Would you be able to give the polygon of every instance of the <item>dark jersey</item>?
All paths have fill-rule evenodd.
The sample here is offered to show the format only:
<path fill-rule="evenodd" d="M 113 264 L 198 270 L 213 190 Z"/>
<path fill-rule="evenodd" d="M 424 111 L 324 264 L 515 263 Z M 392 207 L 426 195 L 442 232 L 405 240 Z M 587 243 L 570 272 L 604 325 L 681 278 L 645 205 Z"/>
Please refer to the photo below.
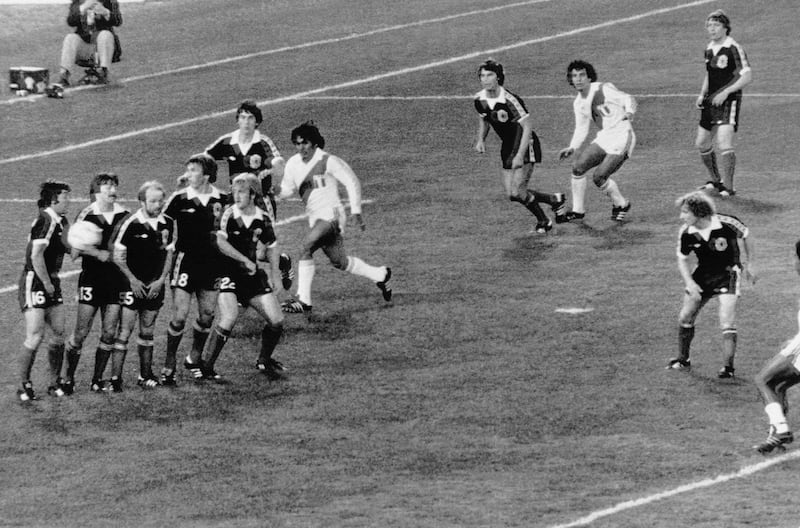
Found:
<path fill-rule="evenodd" d="M 100 211 L 95 201 L 82 210 L 76 217 L 76 221 L 87 221 L 98 226 L 102 231 L 102 239 L 97 249 L 107 250 L 113 252 L 113 240 L 117 230 L 125 218 L 130 214 L 128 210 L 115 202 L 111 212 L 105 213 Z M 122 276 L 121 271 L 112 261 L 102 262 L 88 255 L 82 255 L 82 269 L 87 275 L 96 276 Z"/>
<path fill-rule="evenodd" d="M 711 43 L 706 48 L 704 56 L 708 78 L 708 99 L 712 97 L 721 90 L 734 83 L 740 76 L 742 72 L 751 69 L 744 50 L 732 37 L 727 37 L 721 45 L 716 46 Z M 741 90 L 730 94 L 729 100 L 741 95 Z"/>
<path fill-rule="evenodd" d="M 213 241 L 224 208 L 227 204 L 229 199 L 226 193 L 213 186 L 210 194 L 199 194 L 189 186 L 172 194 L 169 199 L 164 210 L 165 214 L 175 220 L 180 235 L 176 244 L 177 250 L 192 255 L 192 258 L 217 255 L 216 247 Z"/>
<path fill-rule="evenodd" d="M 257 250 L 259 242 L 267 246 L 274 246 L 276 242 L 276 236 L 268 214 L 257 206 L 254 215 L 248 216 L 243 215 L 240 209 L 234 204 L 226 209 L 221 218 L 219 231 L 236 250 L 255 263 L 257 259 Z M 226 265 L 232 265 L 239 269 L 239 264 L 231 259 L 226 257 Z"/>
<path fill-rule="evenodd" d="M 474 105 L 476 110 L 492 127 L 502 141 L 512 141 L 521 135 L 522 127 L 518 122 L 529 114 L 521 98 L 501 87 L 497 98 L 489 98 L 485 89 L 474 96 Z"/>
<path fill-rule="evenodd" d="M 247 145 L 239 143 L 239 132 L 235 131 L 221 137 L 206 149 L 206 153 L 210 155 L 217 160 L 225 160 L 228 164 L 230 180 L 235 175 L 241 173 L 258 173 L 263 170 L 271 168 L 273 159 L 282 156 L 274 143 L 270 138 L 255 131 L 251 144 Z M 262 180 L 262 185 L 265 194 L 271 194 L 272 182 L 270 175 Z"/>
<path fill-rule="evenodd" d="M 50 207 L 39 211 L 39 215 L 32 223 L 27 245 L 24 268 L 25 272 L 34 271 L 31 255 L 33 246 L 38 243 L 46 245 L 44 252 L 44 261 L 48 274 L 52 277 L 56 277 L 62 266 L 64 254 L 69 251 L 68 247 L 65 241 L 66 234 L 69 224 L 65 217 L 57 215 Z"/>
<path fill-rule="evenodd" d="M 679 255 L 687 256 L 694 252 L 698 261 L 696 272 L 707 275 L 728 270 L 734 267 L 741 267 L 740 252 L 738 239 L 746 238 L 749 232 L 747 227 L 736 217 L 722 214 L 717 214 L 712 217 L 710 228 L 702 230 L 686 225 L 681 228 L 679 236 L 678 249 Z"/>
<path fill-rule="evenodd" d="M 175 221 L 170 217 L 163 214 L 155 219 L 147 219 L 140 210 L 124 219 L 115 241 L 116 248 L 126 250 L 126 263 L 133 275 L 146 284 L 155 280 L 161 276 L 168 251 L 174 250 L 177 237 L 177 231 Z"/>

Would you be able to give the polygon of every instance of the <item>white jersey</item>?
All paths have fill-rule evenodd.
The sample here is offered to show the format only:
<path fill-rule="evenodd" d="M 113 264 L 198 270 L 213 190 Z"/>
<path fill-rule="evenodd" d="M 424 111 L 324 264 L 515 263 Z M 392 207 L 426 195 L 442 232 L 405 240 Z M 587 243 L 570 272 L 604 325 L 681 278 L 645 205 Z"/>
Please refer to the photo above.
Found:
<path fill-rule="evenodd" d="M 287 161 L 280 189 L 280 198 L 287 198 L 295 193 L 299 194 L 305 205 L 310 224 L 312 227 L 318 218 L 328 221 L 338 220 L 344 225 L 344 209 L 339 195 L 338 184 L 341 183 L 346 188 L 352 214 L 361 214 L 361 189 L 359 180 L 351 168 L 341 159 L 318 148 L 310 160 L 306 163 L 298 152 Z"/>
<path fill-rule="evenodd" d="M 605 82 L 592 82 L 588 94 L 584 98 L 579 92 L 573 103 L 575 118 L 575 130 L 569 148 L 578 149 L 588 136 L 591 121 L 593 121 L 602 132 L 628 135 L 632 130 L 630 122 L 626 117 L 626 113 L 635 114 L 637 107 L 635 99 L 630 95 L 617 89 L 613 84 Z"/>

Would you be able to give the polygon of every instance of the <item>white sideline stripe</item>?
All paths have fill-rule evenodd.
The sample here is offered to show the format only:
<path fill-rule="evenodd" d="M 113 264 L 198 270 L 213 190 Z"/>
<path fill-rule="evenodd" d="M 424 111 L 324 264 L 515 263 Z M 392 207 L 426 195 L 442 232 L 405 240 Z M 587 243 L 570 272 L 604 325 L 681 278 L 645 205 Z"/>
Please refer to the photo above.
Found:
<path fill-rule="evenodd" d="M 460 13 L 437 18 L 423 20 L 376 29 L 360 33 L 355 33 L 341 37 L 336 37 L 283 47 L 221 59 L 200 64 L 187 66 L 169 70 L 120 79 L 120 83 L 128 83 L 212 67 L 239 61 L 318 46 L 333 44 L 366 37 L 388 32 L 431 24 L 443 22 L 475 15 L 481 15 L 500 10 L 547 2 L 551 0 L 529 0 L 520 2 Z M 43 94 L 26 96 L 0 102 L 0 104 L 11 104 L 24 100 L 31 101 L 46 98 Z M 96 89 L 98 86 L 80 86 L 70 90 L 72 91 L 79 90 Z M 0 5 L 4 1 L 0 0 Z"/>
<path fill-rule="evenodd" d="M 275 225 L 280 226 L 299 221 L 308 218 L 306 214 L 293 216 L 277 221 Z M 64 272 L 58 274 L 60 278 L 68 278 L 79 274 L 81 270 L 72 270 Z M 18 290 L 18 285 L 13 285 L 0 288 L 0 294 L 12 292 Z M 369 204 L 374 203 L 374 200 L 366 199 L 362 200 L 362 204 Z M 25 200 L 29 202 L 34 200 Z"/>
<path fill-rule="evenodd" d="M 778 456 L 759 463 L 743 467 L 739 471 L 702 480 L 680 486 L 676 488 L 652 495 L 629 501 L 623 502 L 606 509 L 596 511 L 586 516 L 566 524 L 553 525 L 549 528 L 569 528 L 585 526 L 599 519 L 627 510 L 680 494 L 712 486 L 748 476 L 778 464 L 800 458 L 800 450 L 795 450 L 789 453 Z"/>
<path fill-rule="evenodd" d="M 278 104 L 338 89 L 349 88 L 363 84 L 438 67 L 469 59 L 473 59 L 517 48 L 604 28 L 645 18 L 689 7 L 694 7 L 712 2 L 716 0 L 698 0 L 686 4 L 653 10 L 644 13 L 563 32 L 547 36 L 518 42 L 500 47 L 474 52 L 445 59 L 363 78 L 313 89 L 273 99 L 257 102 L 262 106 Z M 63 153 L 151 133 L 164 131 L 173 128 L 229 115 L 233 110 L 229 109 L 175 122 L 133 131 L 47 151 L 22 155 L 10 158 L 0 159 L 1 165 Z"/>
<path fill-rule="evenodd" d="M 459 100 L 464 99 L 468 100 L 474 98 L 474 94 L 470 95 L 427 95 L 405 96 L 383 96 L 379 95 L 371 96 L 312 96 L 302 98 L 305 100 L 339 100 L 368 101 L 373 100 L 377 101 L 390 100 L 408 101 L 423 100 Z M 630 94 L 637 98 L 696 98 L 698 93 L 647 93 L 645 94 Z M 778 97 L 793 98 L 800 97 L 800 93 L 751 93 L 747 92 L 745 97 L 752 98 L 771 98 Z M 549 100 L 554 99 L 574 99 L 575 95 L 530 95 L 518 94 L 526 100 L 533 99 Z"/>

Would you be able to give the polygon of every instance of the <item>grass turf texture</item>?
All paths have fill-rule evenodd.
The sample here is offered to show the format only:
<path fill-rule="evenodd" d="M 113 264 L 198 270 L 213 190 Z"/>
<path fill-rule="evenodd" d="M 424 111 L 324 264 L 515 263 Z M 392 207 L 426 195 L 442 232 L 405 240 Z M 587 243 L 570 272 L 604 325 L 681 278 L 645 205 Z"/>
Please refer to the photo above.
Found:
<path fill-rule="evenodd" d="M 615 177 L 634 204 L 630 223 L 614 226 L 607 199 L 590 187 L 586 225 L 560 225 L 547 237 L 527 235 L 536 222 L 520 206 L 502 199 L 495 137 L 484 157 L 472 152 L 476 117 L 468 97 L 427 100 L 299 100 L 264 106 L 264 130 L 290 155 L 290 128 L 311 117 L 319 124 L 331 151 L 349 161 L 364 182 L 366 231 L 345 235 L 350 253 L 395 270 L 395 301 L 387 307 L 373 285 L 330 268 L 318 255 L 313 320 L 287 315 L 287 333 L 275 355 L 291 369 L 288 381 L 270 384 L 254 370 L 260 325 L 249 315 L 239 322 L 218 366 L 229 384 L 195 384 L 181 371 L 178 389 L 143 392 L 134 386 L 138 363 L 133 345 L 126 366 L 127 391 L 119 396 L 88 393 L 96 332 L 85 345 L 74 398 L 55 400 L 45 397 L 46 353 L 40 350 L 33 379 L 42 400 L 22 407 L 14 400 L 16 356 L 24 331 L 13 293 L 5 293 L 2 347 L 6 350 L 0 430 L 3 523 L 9 525 L 238 526 L 552 526 L 613 505 L 759 462 L 749 447 L 767 432 L 763 411 L 750 378 L 796 329 L 797 278 L 791 267 L 795 228 L 797 98 L 744 96 L 736 198 L 719 205 L 751 226 L 762 279 L 742 299 L 739 312 L 740 348 L 735 382 L 718 382 L 719 337 L 714 302 L 699 317 L 691 375 L 663 371 L 665 360 L 675 354 L 677 313 L 682 289 L 673 258 L 678 224 L 674 198 L 707 180 L 692 143 L 698 113 L 691 107 L 702 78 L 703 19 L 716 5 L 704 5 L 494 54 L 507 68 L 508 87 L 525 98 L 544 146 L 545 162 L 535 171 L 538 188 L 567 191 L 569 167 L 554 160 L 572 133 L 571 92 L 564 79 L 565 64 L 579 55 L 595 63 L 602 79 L 634 94 L 690 94 L 682 97 L 639 97 L 637 154 Z M 83 197 L 92 173 L 109 169 L 121 174 L 121 193 L 130 198 L 144 179 L 173 180 L 187 157 L 234 127 L 233 108 L 246 96 L 262 101 L 681 3 L 605 1 L 601 8 L 575 1 L 534 4 L 487 17 L 475 16 L 70 94 L 65 99 L 3 105 L 0 160 L 220 111 L 224 116 L 80 150 L 0 165 L 5 198 L 31 198 L 46 177 L 66 178 Z M 348 2 L 200 2 L 174 1 L 123 5 L 125 59 L 111 70 L 116 79 L 496 5 L 489 2 L 407 2 L 381 10 Z M 597 520 L 594 526 L 759 526 L 795 526 L 796 461 L 748 477 Z M 794 93 L 800 79 L 781 58 L 798 50 L 790 39 L 799 8 L 790 2 L 753 3 L 738 1 L 724 6 L 755 68 L 755 81 L 746 93 Z M 477 91 L 476 58 L 324 94 L 343 96 L 469 95 Z M 19 20 L 0 39 L 9 65 L 49 65 L 65 30 L 62 7 L 43 10 L 24 40 L 18 32 L 30 18 L 2 6 L 0 13 Z M 16 283 L 33 204 L 5 203 L 0 230 L 7 250 L 0 266 L 4 286 Z M 279 243 L 295 257 L 305 225 L 301 221 L 280 228 Z M 156 364 L 163 359 L 168 303 L 158 323 Z M 554 313 L 565 305 L 595 309 L 580 315 Z M 300 204 L 284 203 L 278 216 L 299 215 Z M 63 281 L 71 309 L 74 278 Z"/>

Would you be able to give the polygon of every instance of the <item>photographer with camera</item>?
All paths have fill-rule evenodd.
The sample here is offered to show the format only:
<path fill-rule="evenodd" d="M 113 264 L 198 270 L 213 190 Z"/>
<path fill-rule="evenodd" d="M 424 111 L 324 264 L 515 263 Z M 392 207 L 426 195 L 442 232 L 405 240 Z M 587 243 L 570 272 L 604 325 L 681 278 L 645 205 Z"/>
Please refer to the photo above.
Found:
<path fill-rule="evenodd" d="M 121 55 L 121 48 L 119 40 L 113 28 L 122 25 L 122 17 L 117 0 L 72 0 L 67 19 L 68 26 L 75 28 L 75 32 L 69 34 L 65 37 L 62 45 L 60 67 L 60 83 L 65 87 L 72 86 L 71 75 L 77 63 L 91 64 L 96 67 L 96 84 L 108 84 L 108 68 L 111 63 L 119 62 Z"/>

